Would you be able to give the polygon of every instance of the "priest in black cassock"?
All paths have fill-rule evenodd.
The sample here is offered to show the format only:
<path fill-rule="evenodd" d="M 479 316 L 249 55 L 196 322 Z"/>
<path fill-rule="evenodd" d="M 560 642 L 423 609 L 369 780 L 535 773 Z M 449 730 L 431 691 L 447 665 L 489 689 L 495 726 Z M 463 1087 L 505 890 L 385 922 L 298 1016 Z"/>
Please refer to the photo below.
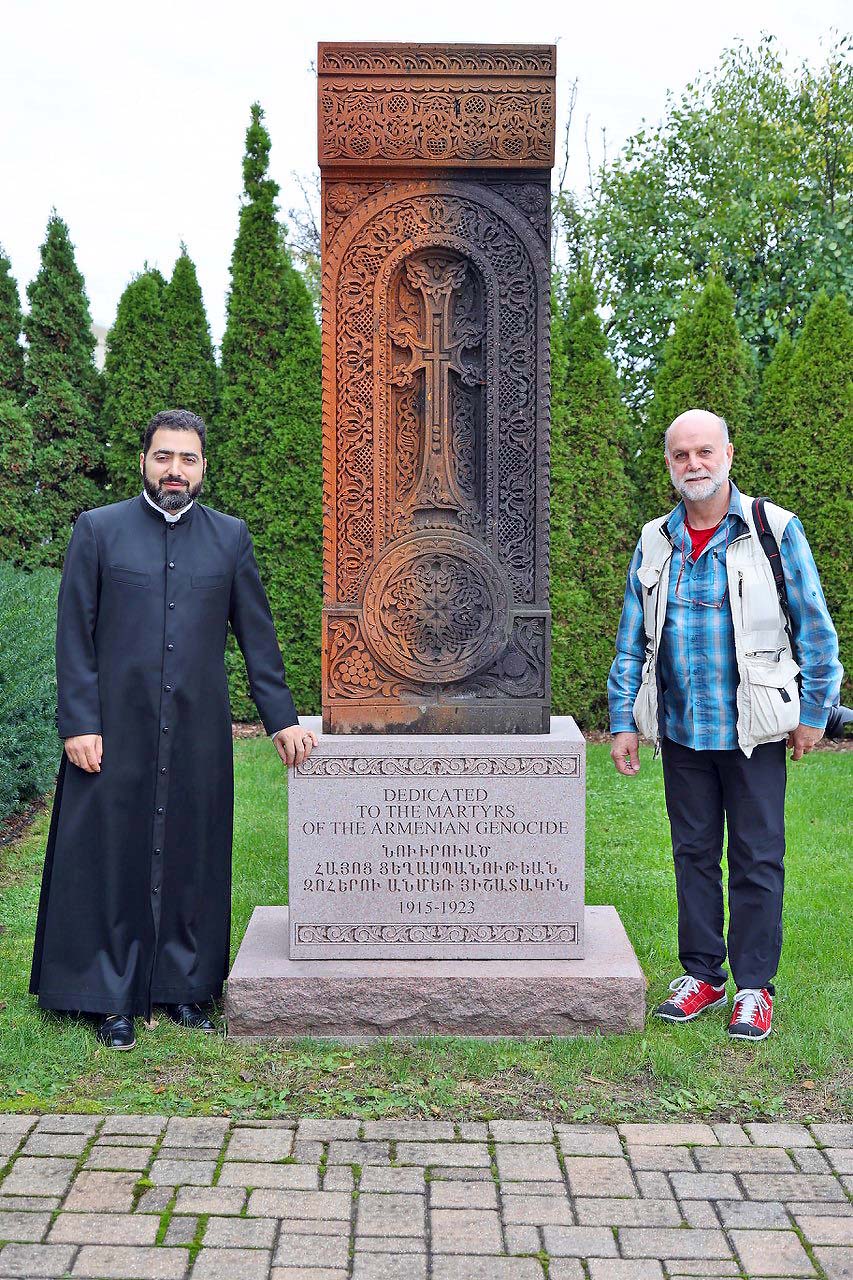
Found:
<path fill-rule="evenodd" d="M 158 412 L 146 429 L 140 461 L 144 488 L 136 498 L 80 514 L 65 559 L 59 598 L 57 630 L 58 731 L 65 744 L 53 808 L 38 915 L 30 989 L 44 1008 L 96 1014 L 99 1040 L 118 1050 L 134 1047 L 133 1019 L 160 1004 L 176 1022 L 207 1032 L 214 1029 L 205 1005 L 221 995 L 229 957 L 233 782 L 231 723 L 224 654 L 229 623 L 245 657 L 253 699 L 284 763 L 301 763 L 317 742 L 312 732 L 300 728 L 246 523 L 198 503 L 206 466 L 204 422 L 186 409 Z"/>

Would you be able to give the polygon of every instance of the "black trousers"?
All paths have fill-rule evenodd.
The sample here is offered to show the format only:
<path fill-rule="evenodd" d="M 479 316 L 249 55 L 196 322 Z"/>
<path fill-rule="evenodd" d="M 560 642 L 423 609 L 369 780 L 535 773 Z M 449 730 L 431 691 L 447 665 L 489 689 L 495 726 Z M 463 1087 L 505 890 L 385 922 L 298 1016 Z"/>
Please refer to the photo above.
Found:
<path fill-rule="evenodd" d="M 739 750 L 694 750 L 664 738 L 662 758 L 667 809 L 671 827 L 677 893 L 679 957 L 686 973 L 720 987 L 726 980 L 722 864 L 724 820 L 728 831 L 729 912 L 728 959 L 737 988 L 771 988 L 781 954 L 785 840 L 784 825 L 786 762 L 784 741 L 757 746 L 749 759 Z"/>

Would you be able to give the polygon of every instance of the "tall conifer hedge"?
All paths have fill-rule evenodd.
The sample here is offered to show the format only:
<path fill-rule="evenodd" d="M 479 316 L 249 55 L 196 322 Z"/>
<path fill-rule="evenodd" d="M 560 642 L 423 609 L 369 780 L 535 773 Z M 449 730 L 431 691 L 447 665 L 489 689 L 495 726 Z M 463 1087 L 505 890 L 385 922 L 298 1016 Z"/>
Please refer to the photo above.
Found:
<path fill-rule="evenodd" d="M 211 484 L 215 505 L 246 520 L 251 533 L 297 707 L 303 713 L 319 709 L 319 662 L 322 586 L 321 389 L 319 334 L 307 288 L 291 262 L 277 214 L 278 187 L 268 174 L 270 142 L 259 104 L 252 106 L 243 165 L 244 195 L 232 260 L 226 329 L 222 349 L 222 404 L 219 427 L 211 437 Z M 229 656 L 234 714 L 254 717 L 242 663 L 233 651 Z"/>
<path fill-rule="evenodd" d="M 606 682 L 622 603 L 626 573 L 637 531 L 636 500 L 625 471 L 628 431 L 617 375 L 607 353 L 606 339 L 596 312 L 593 289 L 587 278 L 575 277 L 555 292 L 552 309 L 551 576 L 552 640 L 552 696 L 555 713 L 573 715 L 585 729 L 607 728 Z"/>
<path fill-rule="evenodd" d="M 183 245 L 164 295 L 166 401 L 160 408 L 174 407 L 190 409 L 211 426 L 218 412 L 218 375 L 208 321 L 194 263 Z M 158 410 L 152 407 L 149 418 Z"/>
<path fill-rule="evenodd" d="M 27 522 L 32 519 L 32 430 L 23 408 L 24 390 L 24 354 L 20 339 L 22 327 L 22 314 L 16 281 L 12 277 L 10 260 L 0 247 L 0 560 L 22 561 L 26 556 L 28 543 L 34 531 L 28 529 Z"/>

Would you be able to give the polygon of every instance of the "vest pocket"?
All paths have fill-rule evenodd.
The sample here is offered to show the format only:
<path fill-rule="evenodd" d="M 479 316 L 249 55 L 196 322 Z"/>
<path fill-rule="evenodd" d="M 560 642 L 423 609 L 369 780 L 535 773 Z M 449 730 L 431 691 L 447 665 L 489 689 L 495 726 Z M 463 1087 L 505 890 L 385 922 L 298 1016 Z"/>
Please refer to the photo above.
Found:
<path fill-rule="evenodd" d="M 743 667 L 748 687 L 750 711 L 750 738 L 754 744 L 775 740 L 797 727 L 800 715 L 800 699 L 798 681 L 799 667 L 791 656 L 783 656 L 778 661 L 757 656 L 744 659 Z"/>
<path fill-rule="evenodd" d="M 658 723 L 657 692 L 654 660 L 647 660 L 645 665 L 640 687 L 634 702 L 632 710 L 635 723 L 640 734 L 647 739 L 653 742 L 657 742 L 658 736 Z"/>

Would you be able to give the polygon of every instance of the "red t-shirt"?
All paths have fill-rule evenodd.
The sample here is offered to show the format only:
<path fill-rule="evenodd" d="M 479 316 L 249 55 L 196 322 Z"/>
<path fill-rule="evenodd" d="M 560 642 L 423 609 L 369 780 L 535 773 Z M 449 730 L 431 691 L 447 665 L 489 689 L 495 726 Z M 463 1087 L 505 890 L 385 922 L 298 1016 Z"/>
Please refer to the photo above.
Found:
<path fill-rule="evenodd" d="M 722 519 L 717 525 L 711 528 L 695 530 L 688 523 L 686 527 L 691 540 L 692 548 L 691 558 L 695 564 L 704 551 L 708 543 L 722 523 Z"/>

